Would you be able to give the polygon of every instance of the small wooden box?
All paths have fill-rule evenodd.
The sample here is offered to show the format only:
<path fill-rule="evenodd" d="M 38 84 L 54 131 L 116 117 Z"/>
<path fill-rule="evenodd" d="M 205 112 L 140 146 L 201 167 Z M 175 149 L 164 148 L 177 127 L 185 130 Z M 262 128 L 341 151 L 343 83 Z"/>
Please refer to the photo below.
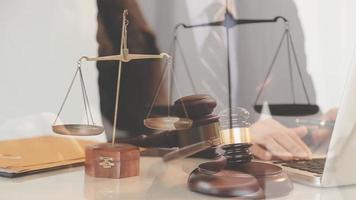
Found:
<path fill-rule="evenodd" d="M 105 178 L 111 178 L 116 179 L 135 176 L 139 176 L 139 163 L 140 153 L 139 148 L 132 145 L 126 144 L 117 144 L 103 143 L 101 144 L 91 145 L 86 148 L 85 169 L 86 174 L 91 176 Z"/>

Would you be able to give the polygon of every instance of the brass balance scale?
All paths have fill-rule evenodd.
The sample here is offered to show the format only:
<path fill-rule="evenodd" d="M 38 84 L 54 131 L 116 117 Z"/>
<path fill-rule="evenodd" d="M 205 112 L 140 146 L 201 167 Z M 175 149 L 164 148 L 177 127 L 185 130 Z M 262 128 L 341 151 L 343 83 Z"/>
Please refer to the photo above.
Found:
<path fill-rule="evenodd" d="M 127 19 L 128 12 L 126 9 L 123 13 L 122 33 L 121 38 L 120 54 L 101 57 L 90 57 L 84 56 L 79 59 L 77 63 L 77 68 L 68 90 L 61 105 L 56 118 L 52 126 L 53 132 L 63 135 L 74 136 L 90 136 L 102 134 L 104 131 L 104 127 L 98 125 L 94 122 L 88 96 L 85 85 L 81 65 L 82 61 L 119 61 L 117 81 L 116 92 L 116 97 L 114 114 L 112 140 L 111 144 L 105 143 L 87 147 L 86 154 L 85 168 L 87 174 L 97 177 L 112 178 L 119 178 L 139 175 L 139 149 L 133 145 L 115 143 L 117 124 L 118 118 L 117 118 L 120 93 L 120 86 L 121 74 L 123 63 L 129 62 L 133 60 L 156 59 L 166 59 L 165 66 L 165 70 L 162 76 L 167 76 L 168 80 L 167 83 L 170 84 L 172 75 L 171 70 L 172 57 L 164 52 L 158 55 L 140 54 L 130 54 L 127 45 L 127 27 L 129 22 Z M 185 113 L 185 117 L 181 117 L 171 116 L 169 102 L 167 107 L 168 111 L 167 116 L 151 117 L 151 112 L 156 102 L 159 90 L 164 82 L 161 81 L 146 118 L 143 123 L 148 128 L 161 131 L 168 131 L 189 129 L 192 125 L 192 120 L 188 117 L 183 100 L 181 103 Z M 71 91 L 75 80 L 79 74 L 79 76 L 83 99 L 87 124 L 76 124 L 72 123 L 56 124 Z M 168 99 L 170 103 L 170 85 L 168 85 Z"/>

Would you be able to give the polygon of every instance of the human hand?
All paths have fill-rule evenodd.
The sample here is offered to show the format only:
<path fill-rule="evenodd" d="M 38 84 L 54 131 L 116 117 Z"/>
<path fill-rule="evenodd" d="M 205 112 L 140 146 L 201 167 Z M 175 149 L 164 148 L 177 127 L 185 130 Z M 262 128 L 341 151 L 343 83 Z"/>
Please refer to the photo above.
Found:
<path fill-rule="evenodd" d="M 322 143 L 326 141 L 329 141 L 331 136 L 332 130 L 333 129 L 329 128 L 314 126 L 316 127 L 308 127 L 310 130 L 310 137 L 312 141 L 311 141 L 314 146 L 317 146 Z M 321 120 L 330 121 L 335 121 L 337 116 L 338 109 L 336 108 L 332 108 L 320 118 Z"/>
<path fill-rule="evenodd" d="M 253 154 L 260 159 L 265 160 L 270 160 L 274 157 L 284 160 L 301 159 L 309 159 L 311 156 L 311 152 L 309 149 L 300 138 L 306 135 L 308 131 L 306 127 L 290 128 L 285 127 L 274 119 L 268 119 L 261 121 L 257 122 L 251 126 L 251 136 L 253 145 L 250 149 Z"/>

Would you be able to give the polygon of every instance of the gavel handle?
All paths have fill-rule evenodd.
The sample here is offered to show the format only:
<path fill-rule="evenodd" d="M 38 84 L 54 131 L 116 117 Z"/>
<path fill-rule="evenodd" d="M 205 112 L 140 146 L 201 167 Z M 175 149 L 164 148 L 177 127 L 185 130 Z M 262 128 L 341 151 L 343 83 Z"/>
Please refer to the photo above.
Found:
<path fill-rule="evenodd" d="M 203 141 L 201 142 L 183 147 L 178 149 L 178 150 L 168 153 L 165 156 L 164 154 L 163 161 L 165 162 L 169 162 L 174 160 L 181 159 L 191 156 L 197 153 L 207 149 L 211 147 L 211 143 L 208 141 Z"/>
<path fill-rule="evenodd" d="M 177 134 L 174 132 L 170 132 L 162 131 L 164 132 L 160 132 L 151 134 L 143 134 L 139 136 L 135 137 L 125 138 L 121 138 L 119 139 L 120 143 L 126 143 L 141 147 L 148 147 L 146 148 L 153 147 L 157 147 L 168 148 L 177 147 L 178 145 L 177 140 L 178 142 Z"/>

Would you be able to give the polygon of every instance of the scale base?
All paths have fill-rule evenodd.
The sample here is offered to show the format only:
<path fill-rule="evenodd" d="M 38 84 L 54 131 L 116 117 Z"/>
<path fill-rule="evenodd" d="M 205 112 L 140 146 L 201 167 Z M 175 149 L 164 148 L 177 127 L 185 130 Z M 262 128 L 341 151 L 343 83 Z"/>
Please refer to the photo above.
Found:
<path fill-rule="evenodd" d="M 90 176 L 103 178 L 107 178 L 118 179 L 127 177 L 138 176 L 139 174 L 139 164 L 140 152 L 138 148 L 132 145 L 126 144 L 117 144 L 103 143 L 101 144 L 91 145 L 86 148 L 85 173 Z"/>

